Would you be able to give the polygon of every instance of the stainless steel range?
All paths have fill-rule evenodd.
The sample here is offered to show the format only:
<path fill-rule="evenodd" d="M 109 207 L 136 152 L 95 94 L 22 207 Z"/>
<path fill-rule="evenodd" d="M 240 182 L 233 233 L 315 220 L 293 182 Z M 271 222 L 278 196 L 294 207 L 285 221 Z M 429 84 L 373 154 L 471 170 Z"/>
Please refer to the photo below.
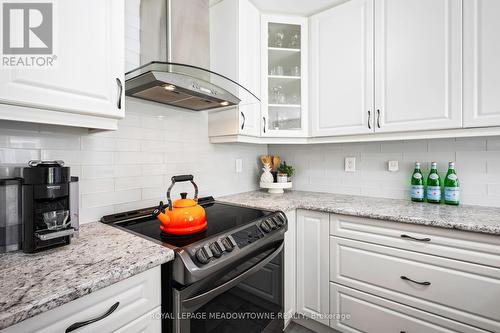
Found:
<path fill-rule="evenodd" d="M 174 249 L 176 255 L 173 262 L 163 265 L 162 270 L 162 282 L 163 332 L 281 332 L 283 328 L 283 256 L 284 234 L 287 229 L 287 218 L 283 212 L 274 212 L 237 206 L 218 202 L 209 197 L 197 201 L 205 209 L 208 226 L 202 233 L 186 236 L 166 236 L 160 231 L 159 223 L 152 215 L 153 208 L 129 212 L 103 217 L 101 221 L 118 227 Z"/>

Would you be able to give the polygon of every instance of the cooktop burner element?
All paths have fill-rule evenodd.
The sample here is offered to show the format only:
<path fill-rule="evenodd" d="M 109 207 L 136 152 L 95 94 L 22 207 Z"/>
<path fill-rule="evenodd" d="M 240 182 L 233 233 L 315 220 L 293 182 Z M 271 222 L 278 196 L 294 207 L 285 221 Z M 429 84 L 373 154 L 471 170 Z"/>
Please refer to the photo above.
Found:
<path fill-rule="evenodd" d="M 146 209 L 106 216 L 102 218 L 101 222 L 115 226 L 174 249 L 176 256 L 173 274 L 177 282 L 186 285 L 204 278 L 217 271 L 223 270 L 251 255 L 256 250 L 274 246 L 278 242 L 282 240 L 287 227 L 286 215 L 282 212 L 274 212 L 216 202 L 212 197 L 198 199 L 198 203 L 205 209 L 208 226 L 205 230 L 199 233 L 181 236 L 165 234 L 160 229 L 160 222 L 152 214 L 154 207 Z"/>

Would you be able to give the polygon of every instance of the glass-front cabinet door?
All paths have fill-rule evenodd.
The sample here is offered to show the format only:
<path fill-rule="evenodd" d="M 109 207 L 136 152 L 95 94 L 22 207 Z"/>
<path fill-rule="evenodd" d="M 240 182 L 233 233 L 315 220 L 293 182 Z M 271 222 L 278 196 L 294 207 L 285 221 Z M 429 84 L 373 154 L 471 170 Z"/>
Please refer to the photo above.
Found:
<path fill-rule="evenodd" d="M 261 29 L 262 39 L 262 59 L 261 63 L 262 73 L 262 123 L 261 136 L 288 137 L 303 137 L 308 135 L 307 96 L 307 44 L 308 40 L 307 23 L 307 18 L 301 17 L 284 17 L 263 15 L 261 19 L 262 25 Z"/>

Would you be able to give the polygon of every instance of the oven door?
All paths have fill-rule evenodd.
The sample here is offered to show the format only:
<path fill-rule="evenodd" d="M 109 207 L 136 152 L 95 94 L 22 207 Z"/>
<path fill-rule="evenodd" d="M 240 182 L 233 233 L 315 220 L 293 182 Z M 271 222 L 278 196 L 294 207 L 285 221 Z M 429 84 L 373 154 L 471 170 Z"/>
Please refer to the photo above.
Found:
<path fill-rule="evenodd" d="M 219 333 L 224 332 L 252 333 L 261 332 L 282 332 L 284 327 L 283 310 L 283 240 L 264 250 L 242 262 L 234 268 L 230 268 L 214 276 L 200 281 L 184 288 L 173 290 L 174 332 L 181 333 L 215 332 Z"/>

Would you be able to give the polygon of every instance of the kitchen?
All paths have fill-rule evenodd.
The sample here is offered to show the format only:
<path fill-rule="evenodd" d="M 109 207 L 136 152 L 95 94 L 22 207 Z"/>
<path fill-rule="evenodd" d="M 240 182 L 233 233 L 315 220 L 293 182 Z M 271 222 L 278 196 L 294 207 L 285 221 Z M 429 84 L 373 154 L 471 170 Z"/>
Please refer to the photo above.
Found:
<path fill-rule="evenodd" d="M 500 2 L 493 0 L 315 0 L 307 1 L 261 0 L 110 0 L 40 1 L 35 4 L 3 0 L 2 5 L 2 64 L 0 71 L 0 265 L 0 331 L 7 332 L 291 332 L 500 332 L 500 102 L 500 38 L 497 33 Z M 438 176 L 439 199 L 432 204 L 430 175 Z M 37 66 L 27 66 L 23 59 L 42 59 Z M 457 183 L 447 183 L 456 170 Z"/>

